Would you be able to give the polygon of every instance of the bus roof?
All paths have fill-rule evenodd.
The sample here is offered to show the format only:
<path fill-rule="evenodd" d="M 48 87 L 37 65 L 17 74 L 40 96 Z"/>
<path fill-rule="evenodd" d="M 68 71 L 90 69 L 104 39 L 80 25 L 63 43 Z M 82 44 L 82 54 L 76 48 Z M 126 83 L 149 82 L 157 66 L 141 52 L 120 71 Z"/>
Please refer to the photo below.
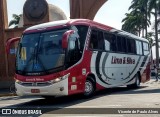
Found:
<path fill-rule="evenodd" d="M 78 24 L 85 25 L 93 27 L 96 27 L 100 29 L 105 30 L 109 32 L 111 32 L 115 34 L 118 34 L 123 36 L 132 38 L 140 40 L 147 42 L 150 42 L 147 39 L 139 37 L 133 34 L 126 32 L 122 30 L 119 30 L 114 28 L 100 23 L 87 19 L 71 19 L 69 20 L 63 20 L 50 22 L 37 25 L 27 28 L 24 32 L 24 33 L 37 30 L 44 30 L 48 28 L 58 27 L 59 26 L 76 25 Z"/>

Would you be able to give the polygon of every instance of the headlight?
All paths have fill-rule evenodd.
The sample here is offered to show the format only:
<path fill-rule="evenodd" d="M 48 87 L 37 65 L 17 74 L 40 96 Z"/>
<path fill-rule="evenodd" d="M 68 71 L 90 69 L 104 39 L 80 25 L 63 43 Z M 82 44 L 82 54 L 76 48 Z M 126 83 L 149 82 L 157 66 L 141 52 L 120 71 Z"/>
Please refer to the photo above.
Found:
<path fill-rule="evenodd" d="M 69 77 L 70 73 L 67 74 L 63 76 L 50 81 L 49 82 L 49 83 L 53 83 L 51 84 L 59 82 Z"/>

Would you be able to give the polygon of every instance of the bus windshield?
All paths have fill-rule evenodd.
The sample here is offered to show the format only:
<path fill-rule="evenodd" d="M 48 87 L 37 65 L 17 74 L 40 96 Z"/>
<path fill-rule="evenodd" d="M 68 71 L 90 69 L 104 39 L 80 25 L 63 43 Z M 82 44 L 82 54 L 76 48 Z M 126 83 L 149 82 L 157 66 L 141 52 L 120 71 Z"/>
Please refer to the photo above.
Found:
<path fill-rule="evenodd" d="M 61 46 L 62 40 L 62 35 L 68 30 L 66 29 L 60 29 L 62 30 L 57 30 L 46 32 L 42 32 L 27 34 L 23 35 L 23 36 L 19 44 L 19 47 L 17 52 L 16 63 L 16 70 L 19 74 L 36 75 L 40 75 L 41 73 L 45 74 L 57 69 L 63 68 L 64 64 L 65 57 L 65 53 Z"/>

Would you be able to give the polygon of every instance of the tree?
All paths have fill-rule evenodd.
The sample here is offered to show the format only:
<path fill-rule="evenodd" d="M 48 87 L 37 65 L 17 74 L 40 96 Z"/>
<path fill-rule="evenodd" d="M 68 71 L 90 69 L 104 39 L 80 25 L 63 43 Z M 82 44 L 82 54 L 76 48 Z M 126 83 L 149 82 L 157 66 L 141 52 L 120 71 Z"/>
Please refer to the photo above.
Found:
<path fill-rule="evenodd" d="M 153 41 L 155 39 L 153 39 L 155 36 L 154 32 L 148 32 L 147 34 L 147 38 L 149 42 L 151 50 L 151 61 L 153 61 L 153 58 L 152 47 L 155 46 L 155 42 L 154 44 Z"/>
<path fill-rule="evenodd" d="M 14 25 L 14 28 L 17 28 L 20 20 L 21 15 L 14 14 L 12 15 L 13 19 L 9 22 L 9 27 L 13 25 Z"/>
<path fill-rule="evenodd" d="M 148 11 L 148 1 L 150 0 L 132 0 L 131 5 L 129 8 L 130 11 L 131 9 L 133 13 L 134 11 L 136 15 L 137 11 L 138 11 L 141 16 L 141 22 L 140 20 L 142 27 L 142 37 L 144 37 L 148 38 L 147 37 L 147 32 L 148 32 L 147 28 L 151 25 L 150 20 L 150 13 Z M 145 36 L 144 35 L 144 29 L 145 31 Z"/>
<path fill-rule="evenodd" d="M 144 21 L 146 20 L 143 13 L 140 13 L 142 12 L 138 9 L 136 9 L 130 12 L 131 13 L 126 13 L 126 17 L 122 20 L 123 24 L 122 26 L 122 30 L 125 30 L 126 31 L 140 36 L 142 30 L 142 35 L 144 38 L 144 27 L 146 27 L 146 23 Z M 149 26 L 151 24 L 149 19 L 147 19 L 147 26 Z"/>
<path fill-rule="evenodd" d="M 129 8 L 129 10 L 131 10 L 130 16 L 131 15 L 132 17 L 136 16 L 138 18 L 132 18 L 132 20 L 131 20 L 128 18 L 126 18 L 122 20 L 124 23 L 122 27 L 122 29 L 124 28 L 125 30 L 129 30 L 129 31 L 133 29 L 126 29 L 129 28 L 140 28 L 138 29 L 141 33 L 142 30 L 142 35 L 144 38 L 144 28 L 145 30 L 145 37 L 148 38 L 148 36 L 149 36 L 147 32 L 148 32 L 147 28 L 151 25 L 150 20 L 150 16 L 153 15 L 154 15 L 155 19 L 154 32 L 155 37 L 156 53 L 156 60 L 157 58 L 156 63 L 157 61 L 156 65 L 159 66 L 159 55 L 158 38 L 158 33 L 160 33 L 160 28 L 157 27 L 160 27 L 160 17 L 157 16 L 160 15 L 160 0 L 132 0 L 131 5 Z M 127 25 L 130 25 L 128 24 L 132 24 L 132 27 L 127 27 Z M 139 19 L 140 23 L 139 23 L 135 20 Z M 134 23 L 134 27 L 133 25 Z M 128 20 L 130 21 L 127 21 Z"/>
<path fill-rule="evenodd" d="M 136 16 L 131 13 L 126 13 L 125 15 L 127 16 L 122 20 L 123 24 L 122 26 L 122 30 L 132 33 L 136 35 L 140 35 L 141 26 L 139 20 L 140 20 L 139 17 Z"/>
<path fill-rule="evenodd" d="M 159 52 L 158 37 L 158 21 L 157 17 L 158 15 L 158 11 L 160 11 L 160 0 L 149 0 L 148 6 L 149 5 L 148 9 L 151 14 L 153 10 L 153 14 L 155 18 L 155 34 L 156 48 L 156 66 L 159 67 Z"/>

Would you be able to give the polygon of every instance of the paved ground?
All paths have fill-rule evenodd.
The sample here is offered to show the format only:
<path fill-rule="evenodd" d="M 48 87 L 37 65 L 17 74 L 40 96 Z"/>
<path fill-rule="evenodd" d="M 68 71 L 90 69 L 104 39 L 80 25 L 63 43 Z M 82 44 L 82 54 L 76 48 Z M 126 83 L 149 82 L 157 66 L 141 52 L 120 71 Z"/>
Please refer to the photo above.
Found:
<path fill-rule="evenodd" d="M 160 81 L 156 82 L 154 80 L 150 80 L 150 81 L 144 84 L 142 84 L 141 88 L 137 89 L 127 89 L 126 87 L 122 87 L 104 90 L 96 93 L 95 96 L 89 99 L 85 99 L 84 97 L 80 95 L 76 95 L 67 97 L 62 97 L 51 100 L 46 100 L 40 97 L 20 97 L 16 96 L 2 97 L 0 99 L 0 105 L 1 109 L 8 108 L 20 108 L 22 111 L 21 107 L 25 107 L 28 109 L 42 109 L 45 113 L 40 117 L 43 117 L 64 116 L 64 113 L 69 113 L 66 115 L 67 117 L 74 116 L 81 116 L 83 115 L 83 117 L 90 116 L 95 117 L 99 116 L 106 117 L 134 117 L 160 117 L 160 114 L 129 114 L 117 114 L 119 113 L 123 111 L 123 112 L 128 113 L 135 110 L 138 113 L 138 108 L 142 108 L 141 113 L 148 113 L 148 109 L 151 109 L 152 113 L 160 112 Z M 70 113 L 74 113 L 76 112 L 80 114 L 76 114 L 72 115 Z M 108 114 L 110 113 L 118 113 L 116 114 Z M 57 113 L 55 114 L 53 116 L 53 113 Z M 96 114 L 101 113 L 98 115 Z"/>

